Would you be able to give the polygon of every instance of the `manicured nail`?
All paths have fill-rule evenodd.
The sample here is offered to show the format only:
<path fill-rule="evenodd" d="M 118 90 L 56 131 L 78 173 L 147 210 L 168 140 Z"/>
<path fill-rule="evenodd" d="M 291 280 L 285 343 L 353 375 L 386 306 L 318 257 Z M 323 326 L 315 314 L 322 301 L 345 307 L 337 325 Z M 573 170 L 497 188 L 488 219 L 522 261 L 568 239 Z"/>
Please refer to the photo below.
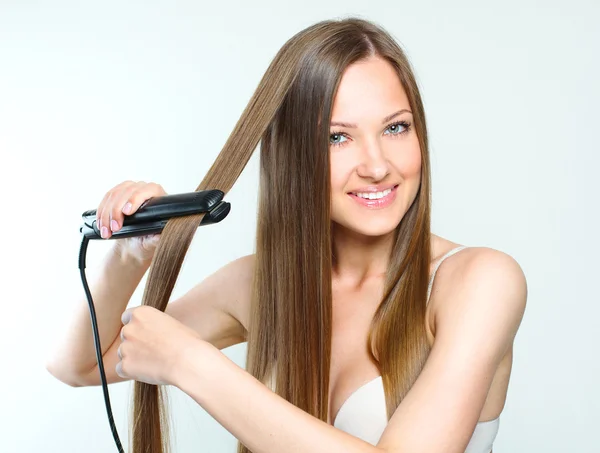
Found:
<path fill-rule="evenodd" d="M 101 232 L 101 234 L 102 238 L 106 238 L 108 235 L 108 231 L 107 227 L 102 227 Z"/>
<path fill-rule="evenodd" d="M 112 232 L 113 232 L 117 231 L 119 227 L 117 221 L 113 219 L 112 221 L 111 219 L 111 228 Z"/>
<path fill-rule="evenodd" d="M 125 214 L 129 214 L 131 210 L 132 205 L 129 201 L 124 207 L 122 211 Z"/>

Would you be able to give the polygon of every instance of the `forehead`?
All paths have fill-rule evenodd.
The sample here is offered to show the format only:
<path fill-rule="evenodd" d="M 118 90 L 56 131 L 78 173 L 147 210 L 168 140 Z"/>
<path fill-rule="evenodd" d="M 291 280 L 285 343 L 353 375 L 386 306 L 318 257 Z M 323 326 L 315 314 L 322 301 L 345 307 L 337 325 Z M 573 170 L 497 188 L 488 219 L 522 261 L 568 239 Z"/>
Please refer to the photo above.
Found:
<path fill-rule="evenodd" d="M 408 99 L 396 71 L 390 63 L 383 59 L 374 57 L 351 65 L 345 70 L 339 85 L 334 101 L 332 113 L 332 121 L 338 120 L 350 122 L 371 119 L 380 122 L 383 117 L 401 108 L 410 109 Z"/>

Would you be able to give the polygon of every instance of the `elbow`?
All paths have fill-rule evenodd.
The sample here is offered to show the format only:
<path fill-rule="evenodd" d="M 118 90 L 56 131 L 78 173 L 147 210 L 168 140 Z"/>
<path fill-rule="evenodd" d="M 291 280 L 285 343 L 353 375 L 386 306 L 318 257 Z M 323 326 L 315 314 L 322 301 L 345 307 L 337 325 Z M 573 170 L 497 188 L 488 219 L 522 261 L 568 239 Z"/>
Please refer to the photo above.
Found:
<path fill-rule="evenodd" d="M 72 387 L 79 387 L 83 386 L 80 380 L 76 374 L 67 372 L 52 361 L 48 360 L 45 365 L 46 370 L 55 378 L 63 383 L 68 385 Z"/>

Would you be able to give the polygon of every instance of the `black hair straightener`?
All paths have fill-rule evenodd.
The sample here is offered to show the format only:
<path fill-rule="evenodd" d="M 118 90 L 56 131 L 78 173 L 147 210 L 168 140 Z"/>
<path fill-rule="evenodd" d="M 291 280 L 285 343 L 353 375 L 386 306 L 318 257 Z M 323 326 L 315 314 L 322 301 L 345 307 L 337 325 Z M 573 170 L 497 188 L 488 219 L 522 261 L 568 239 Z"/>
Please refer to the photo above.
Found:
<path fill-rule="evenodd" d="M 176 217 L 206 213 L 199 225 L 200 226 L 218 223 L 226 217 L 230 210 L 230 203 L 223 201 L 224 192 L 214 189 L 185 193 L 153 197 L 145 201 L 135 213 L 129 216 L 125 216 L 122 228 L 112 234 L 109 239 L 116 239 L 137 236 L 157 234 L 162 231 L 169 219 Z M 111 408 L 102 356 L 96 316 L 91 294 L 85 274 L 85 258 L 89 239 L 102 239 L 97 223 L 96 210 L 89 210 L 82 214 L 84 224 L 79 228 L 83 236 L 79 256 L 79 267 L 82 280 L 89 306 L 98 365 L 110 427 L 119 452 L 124 453 L 114 422 Z"/>
<path fill-rule="evenodd" d="M 199 226 L 211 224 L 219 222 L 226 217 L 230 210 L 230 203 L 221 200 L 225 194 L 221 191 L 213 189 L 188 193 L 168 195 L 150 198 L 144 202 L 134 214 L 124 217 L 122 228 L 112 234 L 109 239 L 117 239 L 135 236 L 148 235 L 160 233 L 170 218 L 207 212 Z M 96 210 L 89 210 L 82 214 L 84 223 L 79 230 L 87 239 L 102 239 L 96 220 Z"/>

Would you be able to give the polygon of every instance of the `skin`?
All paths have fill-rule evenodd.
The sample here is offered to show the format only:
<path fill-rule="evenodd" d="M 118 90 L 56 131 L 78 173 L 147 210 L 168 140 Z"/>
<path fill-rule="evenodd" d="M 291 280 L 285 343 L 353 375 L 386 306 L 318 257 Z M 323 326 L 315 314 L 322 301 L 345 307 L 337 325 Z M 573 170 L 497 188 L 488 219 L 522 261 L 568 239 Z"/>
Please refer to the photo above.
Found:
<path fill-rule="evenodd" d="M 169 315 L 147 307 L 131 308 L 124 313 L 119 375 L 147 382 L 173 384 L 189 395 L 240 441 L 257 453 L 298 452 L 409 453 L 415 451 L 427 453 L 463 453 L 477 422 L 495 419 L 503 409 L 512 361 L 512 345 L 524 313 L 527 291 L 525 278 L 518 264 L 510 256 L 493 249 L 472 246 L 448 258 L 437 271 L 427 312 L 427 330 L 432 350 L 416 382 L 393 414 L 378 444 L 373 446 L 332 426 L 339 409 L 352 393 L 380 374 L 366 353 L 366 336 L 372 316 L 381 298 L 389 248 L 393 231 L 415 199 L 419 187 L 421 162 L 418 142 L 413 128 L 398 137 L 390 135 L 405 129 L 389 125 L 401 119 L 413 123 L 410 111 L 381 125 L 382 118 L 402 109 L 410 110 L 406 96 L 396 74 L 385 61 L 373 58 L 348 67 L 344 75 L 334 102 L 332 122 L 356 123 L 356 128 L 333 126 L 330 148 L 335 265 L 333 272 L 333 321 L 329 419 L 326 423 L 306 413 L 277 395 L 222 354 L 219 349 L 198 336 L 195 329 L 184 328 Z M 363 186 L 388 183 L 399 184 L 396 201 L 386 209 L 370 210 L 357 204 L 347 193 Z M 249 284 L 236 303 L 227 306 L 228 312 L 247 331 L 249 324 Z M 431 269 L 439 257 L 459 245 L 432 234 Z M 250 255 L 239 268 L 239 275 L 251 276 L 253 261 Z"/>
<path fill-rule="evenodd" d="M 353 124 L 358 127 L 331 126 L 330 162 L 331 170 L 333 238 L 336 264 L 333 270 L 335 279 L 359 286 L 371 277 L 378 277 L 385 273 L 387 266 L 387 259 L 394 230 L 414 201 L 420 185 L 421 153 L 417 135 L 412 125 L 413 119 L 408 100 L 397 74 L 388 63 L 376 57 L 365 62 L 359 62 L 349 67 L 345 72 L 334 102 L 331 125 L 339 122 Z M 347 193 L 369 185 L 398 184 L 396 201 L 388 208 L 373 210 L 360 205 Z M 382 119 L 401 110 L 406 111 L 382 124 Z M 409 126 L 393 125 L 404 120 Z"/>
<path fill-rule="evenodd" d="M 330 143 L 333 237 L 336 265 L 333 270 L 334 322 L 333 349 L 361 351 L 353 360 L 343 359 L 349 354 L 332 354 L 330 402 L 330 421 L 334 419 L 341 406 L 353 392 L 380 374 L 375 363 L 371 362 L 362 342 L 369 328 L 371 319 L 380 301 L 394 230 L 415 200 L 421 181 L 421 151 L 408 98 L 393 67 L 383 59 L 376 57 L 353 64 L 345 71 L 335 99 L 332 114 Z M 380 184 L 399 184 L 395 202 L 385 209 L 371 210 L 357 204 L 347 193 L 365 186 Z M 502 361 L 491 389 L 487 404 L 481 414 L 480 421 L 486 421 L 498 417 L 504 406 L 512 361 L 512 349 Z M 461 245 L 432 234 L 432 267 L 444 253 Z M 438 298 L 433 294 L 429 304 L 427 329 L 431 346 L 434 341 L 433 327 Z M 476 250 L 464 250 L 441 269 L 436 284 L 445 279 L 442 271 L 464 263 L 465 256 Z M 403 112 L 383 123 L 383 119 L 398 111 Z M 340 126 L 335 123 L 344 123 L 355 127 Z M 408 125 L 396 125 L 403 121 Z"/>

